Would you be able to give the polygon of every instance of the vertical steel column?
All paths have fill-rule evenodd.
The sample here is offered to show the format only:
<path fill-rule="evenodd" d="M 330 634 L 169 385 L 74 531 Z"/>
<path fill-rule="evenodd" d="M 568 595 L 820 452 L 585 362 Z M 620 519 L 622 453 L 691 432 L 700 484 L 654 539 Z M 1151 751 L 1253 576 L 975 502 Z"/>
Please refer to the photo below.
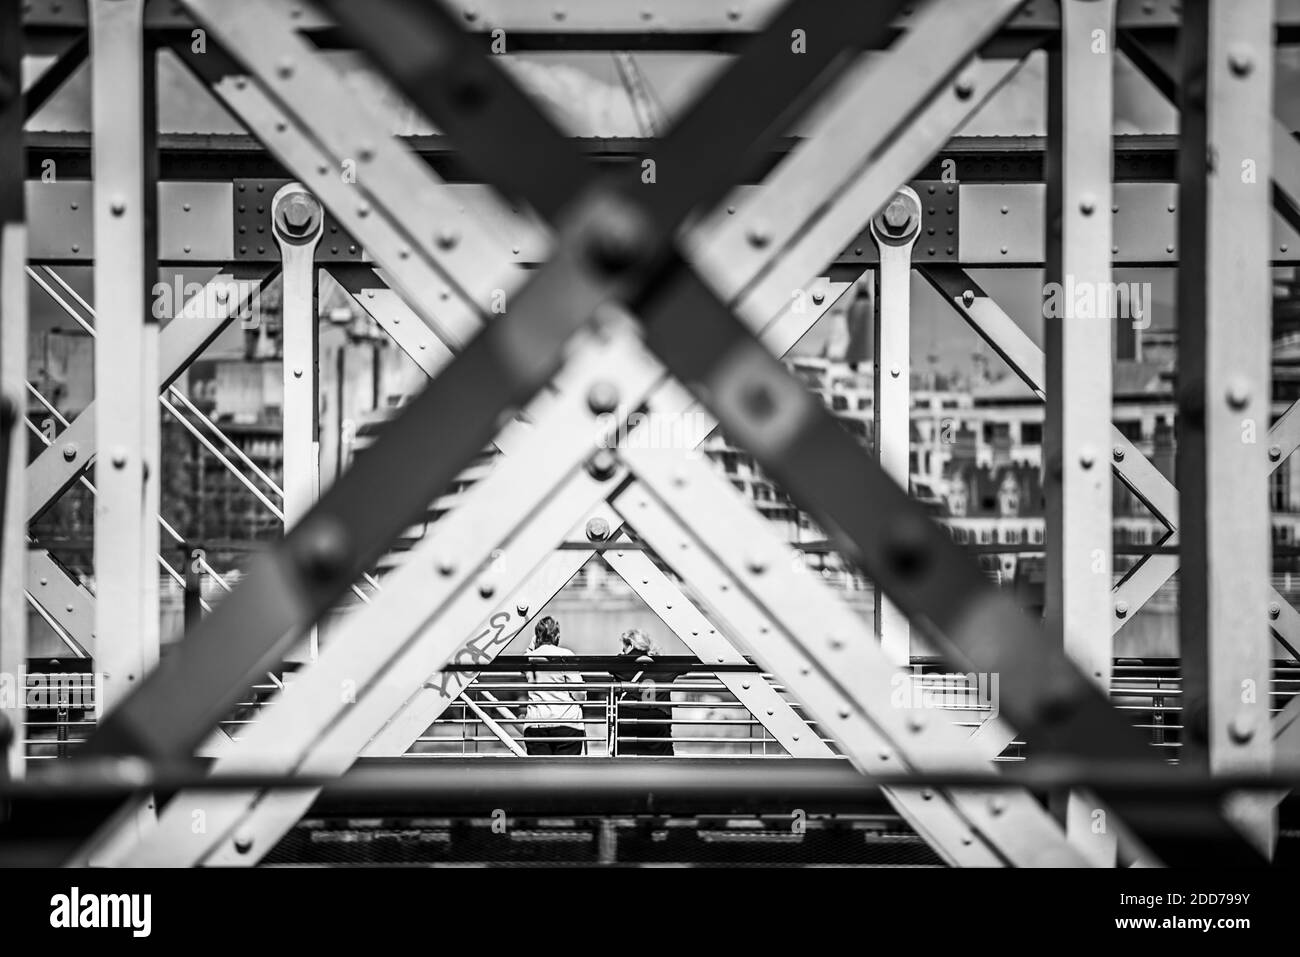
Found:
<path fill-rule="evenodd" d="M 1272 640 L 1266 615 L 1270 566 L 1270 536 L 1266 460 L 1259 447 L 1268 432 L 1271 398 L 1270 184 L 1272 112 L 1272 0 L 1197 0 L 1183 4 L 1179 216 L 1179 351 L 1177 472 L 1181 495 L 1182 570 L 1179 611 L 1184 697 L 1183 762 L 1219 772 L 1263 771 L 1270 768 L 1269 689 Z M 1266 854 L 1271 854 L 1275 827 L 1274 808 L 1266 794 L 1231 800 L 1226 814 Z"/>
<path fill-rule="evenodd" d="M 22 33 L 20 3 L 8 2 L 0 6 L 0 405 L 0 416 L 13 415 L 8 425 L 7 454 L 0 489 L 0 651 L 0 676 L 7 676 L 17 685 L 15 707 L 0 715 L 0 725 L 9 724 L 8 746 L 0 731 L 0 778 L 22 776 L 24 767 L 25 714 L 22 706 L 27 654 L 27 611 L 24 590 L 25 568 L 25 505 L 26 429 L 24 425 L 27 341 L 26 230 L 24 218 L 24 169 L 23 136 L 24 102 L 21 80 Z"/>
<path fill-rule="evenodd" d="M 158 547 L 159 408 L 154 385 L 158 380 L 158 326 L 146 294 L 156 280 L 155 225 L 155 85 L 153 49 L 145 43 L 142 0 L 90 0 L 94 206 L 94 294 L 100 330 L 95 346 L 96 442 L 97 449 L 94 560 L 96 576 L 96 668 L 104 674 L 104 712 L 111 711 L 157 661 L 159 637 L 158 575 L 155 563 Z"/>
<path fill-rule="evenodd" d="M 884 471 L 908 491 L 910 478 L 910 307 L 911 253 L 921 226 L 921 203 L 914 190 L 905 186 L 870 223 L 871 235 L 879 250 L 880 265 L 876 274 L 874 338 L 873 343 L 874 371 L 873 436 L 875 456 Z M 905 615 L 876 587 L 874 591 L 875 632 L 885 652 L 893 662 L 907 666 L 911 656 L 910 625 Z"/>
<path fill-rule="evenodd" d="M 273 199 L 273 231 L 282 256 L 282 312 L 281 329 L 283 390 L 282 411 L 283 513 L 286 533 L 315 503 L 319 494 L 319 409 L 317 355 L 318 322 L 316 314 L 314 252 L 324 228 L 321 204 L 299 184 L 290 183 L 281 188 Z M 308 655 L 314 660 L 318 651 L 318 632 L 313 626 L 308 639 Z"/>
<path fill-rule="evenodd" d="M 1044 434 L 1046 514 L 1046 622 L 1049 634 L 1092 680 L 1107 689 L 1112 667 L 1110 616 L 1112 577 L 1112 480 L 1109 465 L 1112 390 L 1111 323 L 1116 319 L 1111 286 L 1111 160 L 1113 59 L 1115 0 L 1062 0 L 1061 41 L 1048 55 L 1047 264 L 1044 306 L 1046 341 L 1046 426 Z M 1099 865 L 1114 865 L 1116 849 L 1115 834 L 1095 801 L 1078 793 L 1069 795 L 1066 813 L 1068 835 Z"/>

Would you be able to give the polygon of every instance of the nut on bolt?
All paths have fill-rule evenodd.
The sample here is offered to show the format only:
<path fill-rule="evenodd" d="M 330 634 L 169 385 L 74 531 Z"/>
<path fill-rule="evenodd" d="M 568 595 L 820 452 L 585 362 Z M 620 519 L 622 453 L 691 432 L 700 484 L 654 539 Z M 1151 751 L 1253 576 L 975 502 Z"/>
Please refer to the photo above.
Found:
<path fill-rule="evenodd" d="M 609 537 L 610 531 L 610 526 L 608 521 L 602 517 L 594 517 L 587 522 L 585 530 L 586 535 L 589 540 L 594 542 L 599 541 L 603 541 Z"/>
<path fill-rule="evenodd" d="M 608 449 L 598 449 L 587 462 L 587 470 L 592 477 L 600 481 L 610 478 L 617 471 L 618 463 L 612 451 Z"/>
<path fill-rule="evenodd" d="M 296 238 L 305 238 L 311 235 L 318 226 L 320 209 L 319 205 L 315 199 L 306 193 L 293 193 L 284 198 L 276 207 L 276 218 L 278 227 L 288 236 Z"/>

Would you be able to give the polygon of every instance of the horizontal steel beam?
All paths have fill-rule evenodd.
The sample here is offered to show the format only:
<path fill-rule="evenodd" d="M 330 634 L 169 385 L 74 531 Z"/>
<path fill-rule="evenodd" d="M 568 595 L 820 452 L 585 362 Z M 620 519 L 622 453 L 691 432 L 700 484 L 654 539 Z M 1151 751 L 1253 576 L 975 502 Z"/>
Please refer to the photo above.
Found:
<path fill-rule="evenodd" d="M 568 0 L 562 4 L 517 0 L 442 0 L 467 32 L 485 35 L 498 28 L 506 30 L 510 50 L 596 49 L 605 50 L 642 49 L 734 50 L 768 23 L 783 0 L 731 0 L 702 3 L 697 0 L 654 0 L 633 4 L 612 4 L 605 0 Z M 23 24 L 29 32 L 37 34 L 85 28 L 85 0 L 32 0 L 24 5 Z M 1169 30 L 1181 24 L 1180 5 L 1174 0 L 1119 0 L 1118 23 L 1122 29 L 1145 31 Z M 1004 33 L 1055 32 L 1060 26 L 1059 6 L 1051 0 L 1029 0 L 1018 14 L 1002 28 Z M 308 4 L 300 14 L 300 27 L 319 45 L 332 48 L 344 42 L 331 17 Z M 167 0 L 149 0 L 145 24 L 156 30 L 189 30 L 196 21 Z M 1300 1 L 1277 0 L 1277 25 L 1283 41 L 1300 31 Z M 911 7 L 894 19 L 892 35 L 908 28 L 915 15 Z"/>
<path fill-rule="evenodd" d="M 1031 267 L 1046 263 L 1042 231 L 1045 212 L 1045 185 L 953 182 L 918 179 L 909 182 L 925 204 L 926 231 L 914 249 L 914 263 Z M 288 178 L 224 182 L 175 181 L 159 183 L 159 260 L 175 266 L 278 262 L 278 251 L 272 239 L 270 198 Z M 1177 186 L 1171 182 L 1116 183 L 1112 265 L 1165 267 L 1177 264 Z M 88 263 L 94 260 L 90 231 L 90 181 L 62 180 L 52 183 L 28 182 L 27 190 L 31 228 L 29 261 L 56 264 Z M 516 240 L 504 259 L 520 267 L 543 263 L 552 244 L 550 231 L 525 207 L 505 208 L 494 194 L 479 184 L 453 183 L 444 187 L 468 220 L 487 223 Z M 317 256 L 321 263 L 370 262 L 368 255 L 327 210 L 324 235 Z M 1274 264 L 1300 264 L 1300 235 L 1280 214 L 1274 213 L 1271 255 Z M 878 262 L 878 254 L 865 229 L 830 260 L 845 272 Z M 739 202 L 761 187 L 739 187 L 732 196 Z M 960 181 L 963 170 L 960 160 L 954 169 Z"/>
<path fill-rule="evenodd" d="M 255 135 L 223 133 L 163 133 L 158 140 L 161 180 L 224 181 L 266 178 L 291 179 L 293 175 Z M 1032 136 L 953 136 L 920 166 L 915 178 L 939 180 L 949 160 L 961 170 L 960 181 L 971 183 L 1032 183 L 1045 181 L 1045 137 Z M 1161 134 L 1116 135 L 1113 140 L 1115 182 L 1173 182 L 1176 178 L 1177 136 Z M 24 134 L 28 179 L 41 179 L 47 161 L 53 161 L 60 179 L 81 179 L 90 176 L 90 136 L 88 132 L 32 130 Z M 479 182 L 481 178 L 468 167 L 454 141 L 440 133 L 395 136 L 447 182 Z M 600 167 L 636 165 L 655 148 L 653 138 L 592 136 L 572 138 L 574 148 Z M 749 181 L 760 182 L 771 168 L 801 143 L 801 136 L 791 135 L 775 139 L 763 163 L 756 166 Z"/>

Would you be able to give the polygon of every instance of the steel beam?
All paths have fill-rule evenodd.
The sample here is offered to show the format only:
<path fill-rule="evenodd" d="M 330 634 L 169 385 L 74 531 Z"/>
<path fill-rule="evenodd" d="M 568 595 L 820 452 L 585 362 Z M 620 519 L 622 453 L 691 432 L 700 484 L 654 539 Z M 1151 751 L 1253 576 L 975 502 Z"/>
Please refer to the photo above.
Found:
<path fill-rule="evenodd" d="M 1265 464 L 1256 439 L 1269 422 L 1271 285 L 1268 242 L 1272 117 L 1272 0 L 1239 3 L 1199 0 L 1186 4 L 1182 31 L 1181 126 L 1184 142 L 1180 185 L 1179 358 L 1177 471 L 1182 501 L 1182 564 L 1179 614 L 1185 725 L 1181 762 L 1217 773 L 1268 770 L 1273 742 L 1268 731 L 1271 646 L 1265 611 L 1270 567 L 1269 508 Z M 1276 827 L 1272 802 L 1254 795 L 1229 803 L 1228 814 L 1265 855 L 1271 854 Z"/>
<path fill-rule="evenodd" d="M 922 274 L 1039 398 L 1045 398 L 1045 359 L 1043 353 L 1023 331 L 969 275 L 956 267 L 923 267 Z M 1110 434 L 1112 471 L 1171 532 L 1164 545 L 1175 545 L 1179 511 L 1178 489 L 1115 427 Z M 1178 569 L 1179 556 L 1155 554 L 1143 557 L 1113 588 L 1112 634 L 1122 628 Z M 1294 404 L 1270 427 L 1266 454 L 1271 468 L 1275 470 L 1300 443 L 1300 404 Z M 1271 589 L 1268 603 L 1272 628 L 1280 643 L 1293 655 L 1300 642 L 1300 615 L 1276 589 Z"/>
<path fill-rule="evenodd" d="M 946 720 L 899 704 L 897 676 L 910 680 L 873 642 L 863 640 L 864 625 L 835 594 L 811 576 L 797 573 L 790 546 L 778 538 L 763 518 L 699 457 L 667 454 L 659 450 L 627 449 L 623 456 L 639 481 L 616 499 L 615 506 L 634 529 L 676 568 L 700 551 L 716 562 L 724 578 L 705 576 L 702 568 L 682 569 L 717 619 L 729 623 L 731 602 L 717 596 L 738 590 L 767 616 L 748 641 L 756 656 L 787 684 L 825 731 L 837 740 L 860 771 L 870 774 L 886 769 L 941 767 L 995 773 L 993 767 L 966 745 L 965 733 Z M 1084 862 L 1057 827 L 1028 794 L 1011 794 L 991 803 L 989 793 L 954 791 L 946 794 L 970 829 L 952 842 L 953 832 L 928 834 L 938 848 L 954 855 L 977 834 L 998 854 L 1014 865 L 1078 865 Z M 690 536 L 669 533 L 664 519 L 671 511 Z"/>
<path fill-rule="evenodd" d="M 1161 34 L 1154 37 L 1125 30 L 1119 35 L 1119 48 L 1127 57 L 1171 103 L 1177 104 L 1179 100 L 1178 61 L 1177 43 L 1174 37 Z M 1272 165 L 1270 170 L 1273 186 L 1273 206 L 1293 229 L 1300 231 L 1300 145 L 1287 124 L 1274 117 L 1272 121 Z"/>
<path fill-rule="evenodd" d="M 488 476 L 470 490 L 461 506 L 443 518 L 407 557 L 407 561 L 387 578 L 382 601 L 359 608 L 340 624 L 337 636 L 293 685 L 293 692 L 276 698 L 219 767 L 300 769 L 304 773 L 338 773 L 346 769 L 411 690 L 411 683 L 440 669 L 473 626 L 491 612 L 493 625 L 478 643 L 508 644 L 502 630 L 514 617 L 505 609 L 502 624 L 496 624 L 500 576 L 527 576 L 572 529 L 571 508 L 614 476 L 596 465 L 596 474 L 574 481 L 575 468 L 609 424 L 598 424 L 586 397 L 615 368 L 620 370 L 619 393 L 634 407 L 641 404 L 661 372 L 627 332 L 612 330 L 609 344 L 588 343 L 566 371 L 564 385 L 537 426 Z M 269 807 L 258 818 L 261 843 L 248 843 L 246 833 L 229 834 L 259 795 L 233 794 L 216 806 L 209 796 L 197 795 L 207 813 L 208 832 L 192 835 L 183 794 L 169 805 L 157 830 L 130 855 L 131 862 L 198 860 L 216 849 L 237 859 L 256 847 L 259 856 L 266 851 L 264 826 L 277 837 L 304 812 L 296 805 L 285 823 L 277 823 Z M 495 573 L 490 566 L 493 550 L 518 536 L 521 549 Z M 440 614 L 461 591 L 477 593 L 477 602 L 461 604 L 459 622 Z M 416 666 L 401 654 L 409 648 L 426 658 Z M 287 792 L 266 799 L 294 802 L 304 795 Z M 432 640 L 414 642 L 423 633 Z"/>
<path fill-rule="evenodd" d="M 1112 482 L 1105 455 L 1111 431 L 1112 323 L 1116 318 L 1111 300 L 1111 149 L 1115 0 L 1061 0 L 1061 41 L 1048 55 L 1049 137 L 1046 234 L 1048 264 L 1044 292 L 1047 404 L 1043 446 L 1045 507 L 1046 573 L 1045 624 L 1049 640 L 1062 647 L 1082 672 L 1108 693 L 1112 667 L 1112 643 L 1108 628 L 1112 579 Z M 1112 866 L 1116 855 L 1115 833 L 1105 826 L 1106 814 L 1090 794 L 1071 792 L 1065 811 L 1067 834 L 1080 850 L 1101 866 Z"/>
<path fill-rule="evenodd" d="M 27 459 L 26 408 L 28 318 L 26 274 L 27 234 L 22 177 L 23 164 L 21 144 L 25 105 L 21 87 L 23 42 L 19 3 L 5 3 L 0 9 L 0 420 L 0 428 L 5 431 L 4 455 L 0 460 L 0 672 L 15 682 L 27 672 L 27 612 L 23 589 L 25 555 L 25 498 L 22 477 Z M 0 778 L 21 778 L 25 772 L 26 710 L 20 705 L 0 715 L 12 736 L 7 746 L 0 742 Z"/>
<path fill-rule="evenodd" d="M 25 549 L 26 565 L 24 571 L 28 600 L 46 611 L 64 633 L 74 642 L 75 646 L 70 649 L 77 658 L 95 657 L 95 598 L 83 587 L 72 580 L 64 569 L 57 564 L 46 550 L 37 548 Z"/>
<path fill-rule="evenodd" d="M 761 300 L 791 292 L 754 273 L 735 273 L 724 265 L 740 259 L 742 249 L 758 245 L 786 250 L 810 225 L 828 215 L 822 208 L 828 186 L 835 188 L 840 208 L 855 218 L 839 245 L 848 243 L 863 228 L 862 203 L 854 191 L 886 195 L 909 177 L 934 152 L 936 128 L 946 137 L 956 116 L 967 116 L 977 89 L 982 100 L 1014 71 L 1015 63 L 978 61 L 957 80 L 958 72 L 992 33 L 1022 5 L 1020 0 L 969 0 L 961 3 L 933 2 L 924 5 L 911 29 L 889 51 L 843 79 L 809 137 L 767 177 L 760 204 L 752 193 L 735 206 L 735 214 L 719 210 L 686 248 L 688 257 L 706 276 L 735 276 L 727 282 L 714 280 L 714 290 L 728 302 L 742 293 Z M 907 148 L 887 154 L 894 163 L 880 164 L 881 144 L 905 140 Z M 805 263 L 808 276 L 823 268 L 824 262 Z M 885 98 L 876 91 L 887 82 L 893 94 Z M 907 126 L 909 118 L 922 121 Z"/>
<path fill-rule="evenodd" d="M 771 117 L 794 106 L 811 80 L 822 74 L 852 41 L 879 30 L 887 6 L 855 14 L 851 21 L 804 0 L 800 0 L 740 58 L 662 143 L 660 162 L 692 169 L 692 177 L 656 191 L 653 204 L 614 189 L 585 191 L 565 216 L 558 254 L 514 299 L 511 309 L 486 327 L 461 356 L 391 423 L 377 446 L 334 485 L 300 526 L 259 563 L 235 596 L 223 603 L 159 669 L 126 715 L 101 724 L 86 750 L 188 754 L 238 693 L 240 687 L 307 627 L 384 548 L 389 540 L 489 437 L 501 411 L 532 396 L 561 365 L 564 341 L 613 295 L 654 316 L 677 309 L 676 287 L 662 282 L 664 245 L 693 208 L 716 201 L 738 164 L 771 141 Z M 479 110 L 463 111 L 449 84 L 466 67 L 484 84 L 487 123 L 511 122 L 530 108 L 498 67 L 464 62 L 463 50 L 430 62 L 408 33 L 386 61 L 398 74 L 418 63 L 436 72 L 415 85 L 423 97 L 443 98 L 438 121 L 451 132 L 480 122 Z M 816 29 L 824 41 L 791 58 L 789 27 Z M 420 483 L 395 474 L 393 455 L 423 464 Z M 479 160 L 496 162 L 489 140 L 469 138 Z M 372 11 L 358 29 L 371 32 L 381 23 Z M 182 700 L 166 691 L 173 682 L 189 689 Z M 215 19 L 239 20 L 223 5 Z M 707 138 L 714 148 L 701 154 L 699 145 Z"/>
<path fill-rule="evenodd" d="M 701 661 L 720 664 L 745 662 L 744 655 L 667 576 L 644 551 L 624 550 L 615 547 L 602 550 L 601 557 Z M 773 737 L 788 754 L 794 757 L 833 757 L 833 752 L 776 690 L 760 676 L 720 672 L 716 678 Z"/>
<path fill-rule="evenodd" d="M 455 695 L 442 686 L 449 681 L 461 688 L 471 680 L 473 675 L 456 673 L 435 688 L 427 686 L 416 692 L 397 714 L 366 747 L 365 755 L 380 756 L 405 753 L 416 739 L 436 720 Z M 812 284 L 812 303 L 788 304 L 762 333 L 762 342 L 776 355 L 784 355 L 839 299 L 851 286 L 847 283 L 836 283 L 820 280 Z M 539 571 L 520 586 L 519 601 L 524 606 L 535 609 L 545 606 L 594 554 L 594 550 L 573 551 L 565 550 L 552 557 Z M 649 403 L 650 414 L 673 417 L 694 413 L 705 419 L 698 406 L 685 390 L 669 380 L 662 384 Z M 593 518 L 603 518 L 609 523 L 611 536 L 618 533 L 620 525 L 604 504 L 592 501 L 585 508 Z M 683 435 L 684 444 L 690 447 L 705 439 L 713 426 L 710 421 L 689 435 Z M 637 441 L 637 426 L 629 431 L 629 441 Z M 571 520 L 578 523 L 584 510 L 575 510 Z M 498 443 L 508 455 L 511 450 L 498 439 Z"/>
<path fill-rule="evenodd" d="M 256 288 L 263 279 L 244 281 L 235 273 L 222 273 L 213 278 L 200 293 L 188 301 L 178 317 L 184 321 L 170 322 L 159 336 L 158 391 L 164 391 L 185 369 L 227 326 L 231 320 L 255 302 Z M 72 422 L 52 445 L 46 448 L 26 470 L 25 523 L 33 522 L 95 461 L 97 402 L 91 402 Z M 255 275 L 263 277 L 260 268 Z M 208 308 L 215 301 L 216 309 Z"/>
<path fill-rule="evenodd" d="M 873 365 L 873 451 L 879 466 L 905 491 L 910 492 L 911 412 L 910 372 L 911 299 L 910 295 L 912 250 L 920 235 L 924 218 L 920 199 L 912 189 L 904 187 L 881 214 L 871 219 L 871 235 L 879 250 L 880 266 L 875 275 Z M 884 651 L 895 664 L 909 666 L 911 661 L 910 625 L 905 615 L 878 588 L 874 589 L 875 634 Z"/>
<path fill-rule="evenodd" d="M 146 292 L 153 285 L 153 190 L 149 188 L 154 120 L 153 57 L 143 38 L 143 0 L 90 0 L 95 182 L 95 232 L 96 244 L 95 296 L 105 334 L 97 338 L 95 353 L 96 404 L 95 445 L 106 451 L 108 467 L 97 470 L 95 536 L 97 667 L 105 674 L 103 712 L 108 714 L 157 661 L 159 634 L 158 583 L 156 570 L 159 456 L 159 410 L 153 390 L 141 386 L 158 379 L 158 327 Z"/>

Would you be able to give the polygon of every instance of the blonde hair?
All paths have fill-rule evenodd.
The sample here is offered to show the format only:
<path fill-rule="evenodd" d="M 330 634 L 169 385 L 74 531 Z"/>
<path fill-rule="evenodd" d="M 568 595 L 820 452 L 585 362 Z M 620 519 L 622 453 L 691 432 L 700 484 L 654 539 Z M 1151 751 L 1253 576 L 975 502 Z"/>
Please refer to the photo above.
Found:
<path fill-rule="evenodd" d="M 650 655 L 657 654 L 658 650 L 650 638 L 642 629 L 632 628 L 623 632 L 621 636 L 624 652 L 635 651 L 641 654 L 646 654 Z"/>

